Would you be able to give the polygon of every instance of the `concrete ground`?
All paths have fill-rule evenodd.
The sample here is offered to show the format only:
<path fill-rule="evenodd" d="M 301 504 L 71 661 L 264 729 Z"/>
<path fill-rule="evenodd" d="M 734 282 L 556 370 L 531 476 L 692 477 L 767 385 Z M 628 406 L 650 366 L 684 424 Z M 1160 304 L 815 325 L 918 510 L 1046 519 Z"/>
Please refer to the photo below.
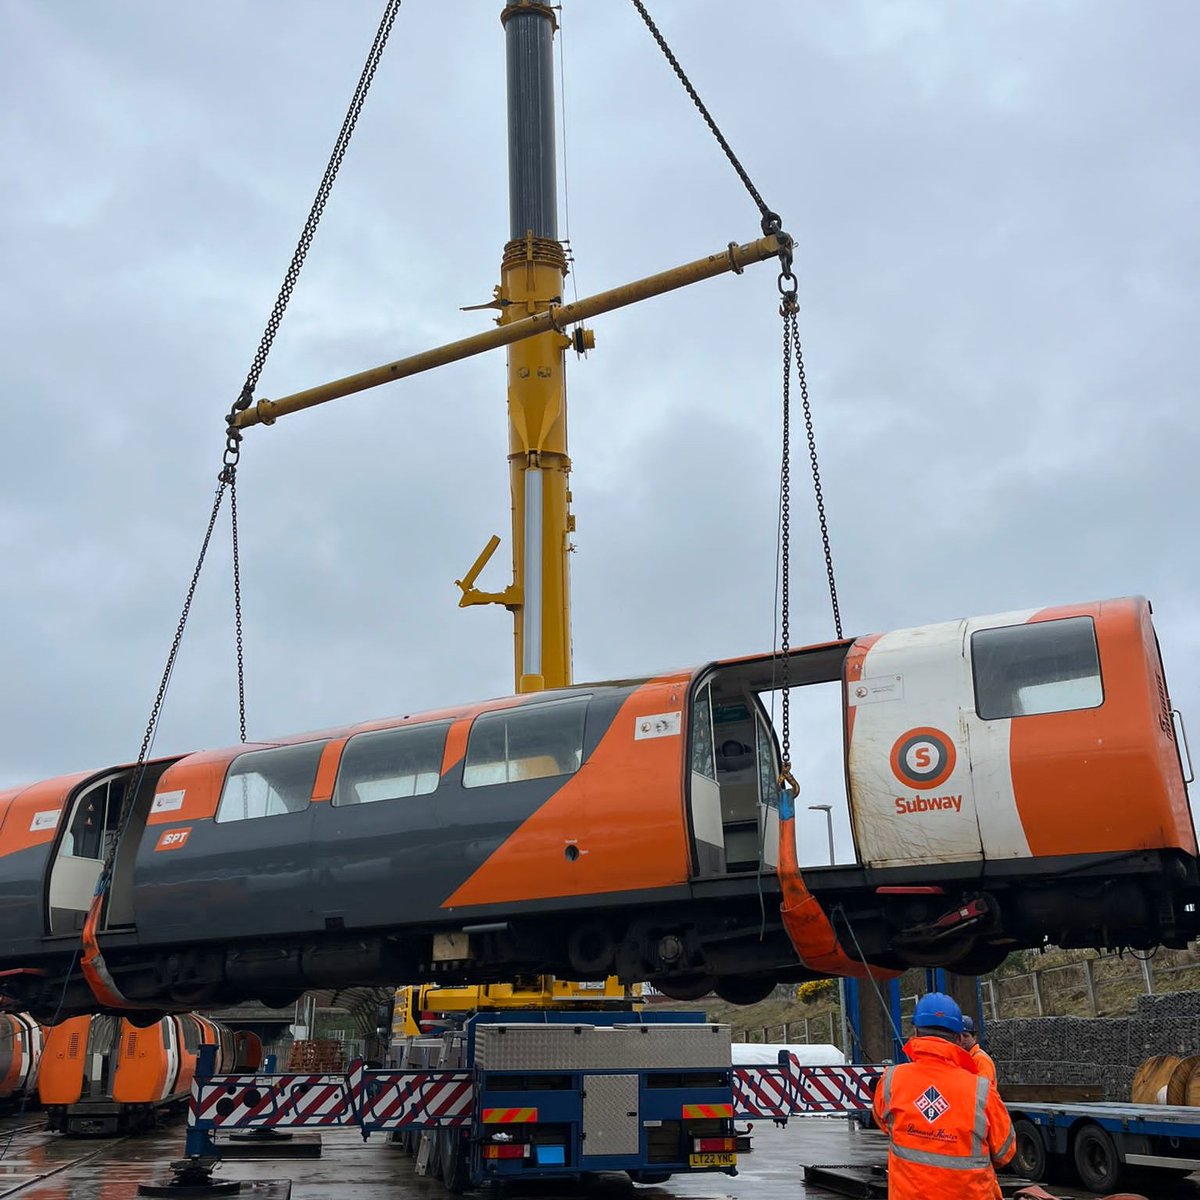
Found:
<path fill-rule="evenodd" d="M 584 1196 L 592 1200 L 670 1200 L 671 1196 L 706 1200 L 828 1200 L 834 1193 L 804 1187 L 800 1164 L 867 1164 L 883 1162 L 886 1147 L 880 1133 L 860 1130 L 837 1118 L 795 1119 L 783 1130 L 768 1122 L 754 1124 L 754 1153 L 743 1156 L 739 1175 L 709 1174 L 674 1179 L 660 1186 L 634 1186 L 622 1175 L 605 1176 L 583 1188 L 546 1183 L 525 1192 L 539 1200 Z M 168 1163 L 182 1154 L 183 1127 L 179 1123 L 164 1131 L 140 1137 L 106 1141 L 72 1140 L 29 1130 L 13 1138 L 0 1157 L 0 1200 L 133 1200 L 138 1183 L 165 1180 Z M 318 1160 L 229 1160 L 217 1177 L 253 1181 L 253 1186 L 242 1188 L 242 1200 L 276 1200 L 280 1193 L 266 1186 L 265 1180 L 292 1179 L 292 1200 L 447 1200 L 440 1182 L 414 1175 L 412 1159 L 380 1135 L 364 1144 L 357 1132 L 338 1130 L 323 1135 L 323 1154 Z M 1159 1186 L 1145 1193 L 1155 1200 L 1200 1200 L 1200 1187 L 1188 1182 L 1173 1188 Z M 1090 1193 L 1055 1187 L 1056 1194 L 1084 1198 Z M 6 1123 L 0 1123 L 0 1152 L 5 1149 Z"/>

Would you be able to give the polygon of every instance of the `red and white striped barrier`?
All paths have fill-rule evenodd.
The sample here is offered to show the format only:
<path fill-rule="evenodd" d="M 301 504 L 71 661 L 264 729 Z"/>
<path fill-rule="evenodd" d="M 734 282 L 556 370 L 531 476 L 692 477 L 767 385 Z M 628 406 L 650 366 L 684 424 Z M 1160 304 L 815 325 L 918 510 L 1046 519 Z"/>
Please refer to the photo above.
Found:
<path fill-rule="evenodd" d="M 884 1068 L 873 1066 L 819 1066 L 798 1068 L 797 1113 L 845 1113 L 870 1110 L 875 1087 Z"/>
<path fill-rule="evenodd" d="M 274 1076 L 250 1075 L 224 1075 L 193 1083 L 189 1117 L 189 1124 L 207 1123 L 214 1129 L 287 1127 L 322 1127 L 352 1123 L 347 1079 L 339 1075 L 297 1075 Z"/>
<path fill-rule="evenodd" d="M 367 1129 L 388 1129 L 454 1127 L 469 1123 L 474 1109 L 473 1073 L 463 1070 L 442 1070 L 425 1072 L 402 1072 L 372 1071 L 360 1082 L 352 1077 L 352 1088 L 357 1096 L 361 1094 L 359 1122 Z"/>
<path fill-rule="evenodd" d="M 875 1085 L 882 1073 L 882 1068 L 869 1066 L 836 1066 L 802 1067 L 790 1063 L 777 1066 L 755 1065 L 733 1068 L 734 1115 L 738 1118 L 764 1118 L 778 1120 L 801 1115 L 854 1113 L 870 1109 Z"/>
<path fill-rule="evenodd" d="M 310 1128 L 358 1125 L 368 1131 L 462 1126 L 470 1120 L 474 1104 L 474 1080 L 470 1071 L 436 1068 L 423 1071 L 367 1071 L 361 1061 L 354 1062 L 347 1075 L 216 1075 L 193 1082 L 189 1113 L 189 1126 L 213 1131 L 271 1127 Z"/>

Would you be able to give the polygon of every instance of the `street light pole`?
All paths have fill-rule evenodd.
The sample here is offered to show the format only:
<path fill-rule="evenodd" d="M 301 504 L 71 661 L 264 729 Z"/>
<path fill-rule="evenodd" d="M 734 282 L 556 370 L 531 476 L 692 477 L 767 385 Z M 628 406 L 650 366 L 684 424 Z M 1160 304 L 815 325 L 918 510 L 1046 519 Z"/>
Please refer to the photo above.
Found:
<path fill-rule="evenodd" d="M 827 826 L 829 860 L 829 864 L 833 865 L 835 860 L 834 837 L 832 815 L 832 806 L 828 804 L 808 805 L 809 811 L 819 811 L 824 812 L 826 818 Z"/>
<path fill-rule="evenodd" d="M 847 991 L 845 978 L 840 978 L 838 984 L 841 1048 L 844 1055 L 849 1059 L 848 1023 L 847 1018 Z M 808 805 L 809 811 L 819 811 L 824 813 L 827 825 L 829 864 L 833 866 L 835 859 L 834 839 L 832 813 L 832 806 L 828 804 Z"/>

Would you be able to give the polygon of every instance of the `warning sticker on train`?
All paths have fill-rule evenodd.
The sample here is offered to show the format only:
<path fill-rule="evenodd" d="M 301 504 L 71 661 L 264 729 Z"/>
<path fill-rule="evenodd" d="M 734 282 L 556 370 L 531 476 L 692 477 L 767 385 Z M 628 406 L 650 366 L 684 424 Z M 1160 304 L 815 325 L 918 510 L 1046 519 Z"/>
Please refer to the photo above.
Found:
<path fill-rule="evenodd" d="M 681 732 L 682 713 L 677 711 L 644 716 L 636 718 L 634 736 L 635 740 L 641 740 L 672 736 L 678 736 Z"/>
<path fill-rule="evenodd" d="M 956 752 L 951 738 L 940 730 L 930 727 L 919 727 L 901 734 L 892 747 L 890 758 L 892 771 L 900 782 L 915 789 L 925 790 L 936 787 L 945 782 L 953 772 L 956 761 Z"/>

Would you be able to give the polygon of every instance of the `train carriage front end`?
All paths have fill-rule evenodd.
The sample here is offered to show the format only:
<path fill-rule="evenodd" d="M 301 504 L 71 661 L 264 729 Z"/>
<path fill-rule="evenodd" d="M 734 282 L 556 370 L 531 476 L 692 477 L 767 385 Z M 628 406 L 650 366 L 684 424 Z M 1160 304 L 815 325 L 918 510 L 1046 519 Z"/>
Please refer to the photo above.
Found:
<path fill-rule="evenodd" d="M 1135 598 L 977 618 L 891 633 L 856 642 L 845 662 L 848 789 L 857 852 L 885 916 L 889 947 L 900 962 L 986 970 L 1018 946 L 1182 946 L 1198 932 L 1197 845 L 1177 731 L 1147 600 Z"/>

